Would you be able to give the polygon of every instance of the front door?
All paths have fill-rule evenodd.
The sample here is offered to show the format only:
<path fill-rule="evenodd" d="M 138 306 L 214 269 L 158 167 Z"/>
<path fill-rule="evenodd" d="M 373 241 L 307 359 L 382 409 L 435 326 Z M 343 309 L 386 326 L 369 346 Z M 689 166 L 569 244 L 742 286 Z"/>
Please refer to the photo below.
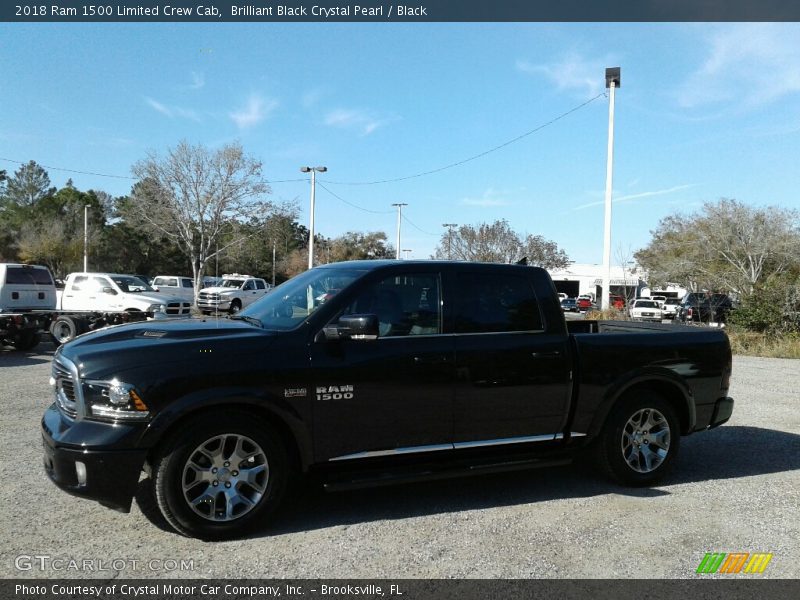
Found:
<path fill-rule="evenodd" d="M 436 270 L 417 266 L 411 271 L 398 270 L 389 277 L 385 274 L 366 282 L 347 300 L 347 306 L 331 321 L 335 323 L 342 314 L 376 314 L 379 321 L 380 336 L 373 340 L 354 339 L 314 342 L 311 352 L 314 404 L 315 453 L 318 460 L 338 460 L 405 453 L 427 452 L 450 448 L 452 435 L 453 337 L 442 335 L 441 276 Z"/>

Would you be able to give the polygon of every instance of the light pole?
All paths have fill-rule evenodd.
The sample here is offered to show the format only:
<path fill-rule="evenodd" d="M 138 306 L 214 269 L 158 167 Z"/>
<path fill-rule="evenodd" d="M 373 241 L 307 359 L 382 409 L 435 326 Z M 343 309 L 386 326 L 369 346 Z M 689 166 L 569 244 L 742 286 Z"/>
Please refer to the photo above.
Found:
<path fill-rule="evenodd" d="M 407 203 L 394 203 L 391 205 L 398 208 L 397 229 L 396 252 L 396 259 L 400 260 L 401 246 L 401 230 L 402 208 L 403 206 L 407 206 Z"/>
<path fill-rule="evenodd" d="M 323 166 L 313 167 L 303 166 L 300 170 L 305 173 L 311 172 L 311 184 L 310 207 L 310 228 L 308 254 L 308 267 L 309 269 L 313 268 L 314 252 L 314 226 L 315 204 L 315 172 L 326 172 L 327 168 Z"/>
<path fill-rule="evenodd" d="M 88 210 L 90 207 L 90 205 L 84 205 L 84 247 L 83 268 L 83 272 L 88 272 Z"/>
<path fill-rule="evenodd" d="M 452 239 L 453 229 L 458 225 L 455 223 L 445 223 L 441 225 L 448 228 L 448 260 L 452 260 Z"/>
<path fill-rule="evenodd" d="M 605 199 L 604 237 L 603 260 L 603 280 L 601 309 L 605 311 L 610 308 L 611 257 L 611 225 L 612 203 L 613 157 L 614 127 L 615 89 L 620 87 L 621 75 L 620 67 L 606 68 L 605 74 L 606 86 L 609 90 L 609 118 L 606 185 Z"/>

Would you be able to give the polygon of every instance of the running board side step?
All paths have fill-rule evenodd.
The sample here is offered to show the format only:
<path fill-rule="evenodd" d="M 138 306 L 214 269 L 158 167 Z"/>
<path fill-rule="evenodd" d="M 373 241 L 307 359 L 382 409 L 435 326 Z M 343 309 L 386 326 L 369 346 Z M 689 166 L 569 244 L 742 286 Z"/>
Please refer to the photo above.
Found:
<path fill-rule="evenodd" d="M 513 459 L 509 460 L 448 467 L 431 465 L 412 467 L 395 471 L 376 471 L 352 472 L 348 474 L 340 473 L 335 479 L 322 483 L 325 491 L 340 491 L 402 484 L 463 477 L 467 476 L 506 472 L 571 464 L 572 459 L 563 457 Z"/>

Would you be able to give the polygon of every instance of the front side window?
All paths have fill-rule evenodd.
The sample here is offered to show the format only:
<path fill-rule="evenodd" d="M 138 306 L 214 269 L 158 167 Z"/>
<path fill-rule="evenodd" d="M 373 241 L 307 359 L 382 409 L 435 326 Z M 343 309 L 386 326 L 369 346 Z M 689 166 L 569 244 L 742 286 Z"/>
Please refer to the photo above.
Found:
<path fill-rule="evenodd" d="M 456 333 L 486 333 L 532 331 L 542 330 L 542 321 L 536 296 L 529 280 L 525 276 L 514 274 L 490 273 L 459 273 L 456 297 L 456 318 L 455 329 Z"/>
<path fill-rule="evenodd" d="M 182 287 L 187 288 L 192 288 L 194 287 L 193 282 L 190 278 L 184 278 L 180 281 L 182 281 Z"/>
<path fill-rule="evenodd" d="M 345 310 L 341 315 L 356 314 L 374 314 L 378 316 L 380 337 L 428 335 L 441 333 L 440 303 L 440 289 L 438 273 L 414 273 L 391 276 L 371 285 L 358 296 Z"/>
<path fill-rule="evenodd" d="M 261 290 L 265 289 L 265 282 L 262 280 L 256 280 L 256 285 L 257 289 Z"/>
<path fill-rule="evenodd" d="M 243 287 L 243 290 L 247 291 L 254 290 L 255 288 L 255 284 L 254 280 L 248 280 Z"/>

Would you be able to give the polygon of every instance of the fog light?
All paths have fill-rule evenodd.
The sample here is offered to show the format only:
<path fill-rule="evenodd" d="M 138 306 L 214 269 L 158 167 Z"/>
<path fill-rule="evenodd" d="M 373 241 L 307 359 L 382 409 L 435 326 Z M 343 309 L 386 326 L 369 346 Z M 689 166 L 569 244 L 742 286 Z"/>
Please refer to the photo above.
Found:
<path fill-rule="evenodd" d="M 86 467 L 84 463 L 76 460 L 75 465 L 76 473 L 79 485 L 82 486 L 86 485 L 87 477 Z"/>

